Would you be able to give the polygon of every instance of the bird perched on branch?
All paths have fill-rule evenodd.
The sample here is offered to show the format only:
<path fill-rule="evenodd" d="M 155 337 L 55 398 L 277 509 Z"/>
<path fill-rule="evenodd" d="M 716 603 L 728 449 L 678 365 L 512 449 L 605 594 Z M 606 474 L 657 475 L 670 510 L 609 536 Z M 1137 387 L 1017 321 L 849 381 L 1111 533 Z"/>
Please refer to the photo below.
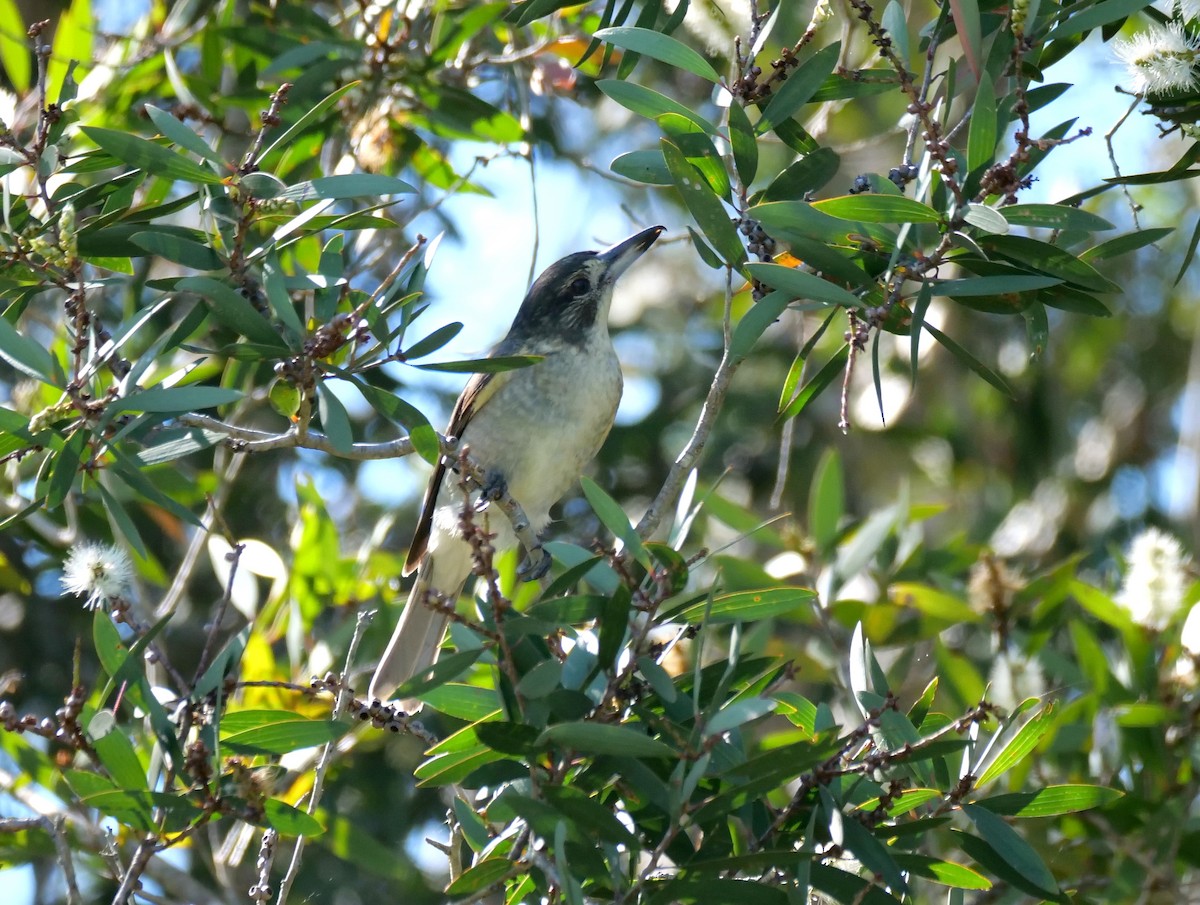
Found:
<path fill-rule="evenodd" d="M 456 436 L 484 477 L 483 493 L 494 497 L 507 492 L 524 512 L 534 533 L 547 525 L 551 506 L 569 489 L 598 450 L 613 425 L 622 390 L 622 373 L 606 324 L 616 279 L 653 244 L 665 228 L 656 226 L 640 232 L 602 252 L 587 251 L 568 255 L 547 268 L 531 286 L 506 336 L 495 349 L 492 356 L 535 355 L 543 358 L 532 366 L 496 373 L 477 374 L 466 386 L 453 409 L 447 435 Z M 387 648 L 371 680 L 369 696 L 385 700 L 398 686 L 428 669 L 437 658 L 449 617 L 436 604 L 456 599 L 473 568 L 473 550 L 459 526 L 464 507 L 477 505 L 480 489 L 466 499 L 461 478 L 443 461 L 435 468 L 405 566 L 405 575 L 417 570 L 416 580 Z M 516 531 L 502 513 L 492 513 L 487 524 L 496 550 L 517 545 Z"/>

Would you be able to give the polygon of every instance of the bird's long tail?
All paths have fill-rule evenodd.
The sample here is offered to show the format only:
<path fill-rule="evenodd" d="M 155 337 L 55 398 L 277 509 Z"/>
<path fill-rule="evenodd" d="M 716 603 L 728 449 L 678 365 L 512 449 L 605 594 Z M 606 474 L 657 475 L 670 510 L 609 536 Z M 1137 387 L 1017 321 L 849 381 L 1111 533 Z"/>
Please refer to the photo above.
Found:
<path fill-rule="evenodd" d="M 368 694 L 371 699 L 386 700 L 400 685 L 431 667 L 436 661 L 449 619 L 447 613 L 435 607 L 439 595 L 452 602 L 457 598 L 470 572 L 471 563 L 469 549 L 465 558 L 454 548 L 427 553 L 418 570 L 417 576 L 394 632 L 371 680 Z M 420 709 L 420 702 L 403 700 L 402 706 L 411 713 Z"/>

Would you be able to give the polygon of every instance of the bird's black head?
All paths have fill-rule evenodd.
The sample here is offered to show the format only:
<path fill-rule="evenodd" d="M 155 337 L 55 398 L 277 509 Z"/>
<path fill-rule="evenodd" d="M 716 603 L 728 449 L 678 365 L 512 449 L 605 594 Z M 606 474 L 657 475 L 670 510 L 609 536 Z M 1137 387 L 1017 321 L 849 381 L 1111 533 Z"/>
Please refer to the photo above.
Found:
<path fill-rule="evenodd" d="M 622 273 L 649 248 L 664 230 L 663 226 L 656 226 L 638 233 L 602 252 L 587 251 L 570 254 L 551 265 L 534 281 L 517 314 L 507 339 L 511 344 L 551 339 L 574 344 L 585 344 L 595 324 L 606 320 L 615 282 Z"/>

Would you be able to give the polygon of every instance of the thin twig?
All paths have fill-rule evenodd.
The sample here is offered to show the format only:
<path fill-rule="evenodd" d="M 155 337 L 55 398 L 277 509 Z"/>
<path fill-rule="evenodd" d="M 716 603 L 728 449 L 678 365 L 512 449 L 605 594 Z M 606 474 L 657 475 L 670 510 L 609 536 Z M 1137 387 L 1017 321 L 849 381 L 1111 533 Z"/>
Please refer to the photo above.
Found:
<path fill-rule="evenodd" d="M 359 613 L 347 652 L 342 680 L 338 690 L 331 718 L 336 721 L 342 716 L 348 702 L 353 696 L 348 681 L 362 636 L 375 614 L 375 609 Z M 336 742 L 327 742 L 315 771 L 312 789 L 308 796 L 306 810 L 309 815 L 313 814 L 318 806 L 322 795 L 325 777 L 336 750 Z M 298 836 L 287 871 L 281 882 L 277 905 L 285 905 L 289 893 L 299 871 L 306 837 Z"/>
<path fill-rule="evenodd" d="M 244 549 L 244 544 L 235 542 L 227 556 L 231 563 L 231 567 L 223 595 L 219 601 L 211 622 L 191 687 L 194 690 L 208 666 L 220 627 L 232 595 L 241 556 Z"/>
<path fill-rule="evenodd" d="M 58 863 L 64 878 L 67 905 L 79 905 L 81 900 L 73 864 L 72 853 L 64 832 L 66 817 L 61 814 L 52 818 L 44 816 L 25 818 L 0 818 L 0 832 L 17 832 L 35 829 L 40 829 L 46 832 L 53 840 L 56 850 Z"/>
<path fill-rule="evenodd" d="M 726 396 L 734 373 L 740 362 L 732 357 L 730 345 L 730 317 L 733 293 L 733 269 L 727 268 L 724 317 L 723 325 L 725 340 L 723 352 L 691 437 L 674 462 L 660 490 L 638 523 L 636 530 L 640 537 L 647 538 L 654 533 L 667 510 L 673 506 L 687 476 L 703 451 Z"/>

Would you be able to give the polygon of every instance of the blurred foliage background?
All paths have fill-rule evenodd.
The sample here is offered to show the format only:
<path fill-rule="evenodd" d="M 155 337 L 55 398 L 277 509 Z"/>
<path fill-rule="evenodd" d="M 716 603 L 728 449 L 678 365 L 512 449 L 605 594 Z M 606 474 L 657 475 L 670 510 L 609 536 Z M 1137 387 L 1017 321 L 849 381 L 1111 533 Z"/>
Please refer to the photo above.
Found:
<path fill-rule="evenodd" d="M 911 163 L 923 173 L 906 190 L 940 216 L 895 241 L 914 269 L 948 233 L 970 234 L 927 280 L 988 276 L 966 262 L 978 240 L 936 172 L 950 157 L 966 163 L 981 59 L 1003 111 L 1021 85 L 1064 84 L 1060 98 L 1033 113 L 1034 132 L 1093 130 L 1072 144 L 1036 148 L 1037 177 L 1018 200 L 1081 209 L 1109 220 L 1110 231 L 1034 228 L 1032 233 L 1093 264 L 1120 291 L 1044 290 L 933 298 L 921 315 L 956 346 L 908 335 L 921 284 L 912 281 L 873 326 L 849 376 L 836 363 L 848 324 L 841 310 L 807 354 L 828 310 L 780 309 L 734 377 L 678 513 L 670 499 L 665 524 L 690 564 L 686 594 L 812 587 L 820 599 L 713 633 L 702 662 L 763 655 L 790 664 L 765 684 L 722 689 L 730 698 L 785 690 L 828 710 L 829 722 L 769 716 L 736 742 L 755 752 L 864 720 L 864 690 L 912 709 L 937 679 L 925 707 L 955 719 L 984 699 L 1010 713 L 1034 697 L 1043 721 L 995 793 L 1070 782 L 1121 789 L 1097 811 L 1024 821 L 1020 830 L 1064 889 L 1095 901 L 1182 901 L 1194 893 L 1198 863 L 1196 679 L 1181 625 L 1199 595 L 1185 550 L 1200 543 L 1200 319 L 1196 305 L 1194 194 L 1186 91 L 1120 123 L 1111 166 L 1103 137 L 1138 99 L 1111 90 L 1110 43 L 1170 17 L 1138 3 L 892 3 L 883 8 L 784 2 L 754 25 L 746 3 L 243 3 L 234 0 L 33 6 L 0 0 L 4 197 L 0 399 L 4 406 L 0 597 L 3 817 L 21 820 L 60 799 L 94 827 L 116 827 L 116 842 L 75 830 L 83 900 L 115 899 L 138 824 L 71 798 L 60 774 L 71 747 L 13 727 L 21 714 L 53 715 L 76 684 L 98 693 L 109 675 L 92 614 L 63 595 L 63 564 L 74 544 L 112 541 L 132 554 L 135 577 L 124 591 L 143 627 L 169 613 L 157 641 L 184 678 L 202 670 L 236 636 L 241 681 L 300 682 L 342 667 L 360 610 L 384 609 L 364 633 L 350 684 L 360 688 L 390 632 L 403 557 L 428 469 L 416 456 L 369 461 L 347 455 L 349 440 L 377 444 L 414 432 L 429 452 L 464 376 L 411 366 L 475 357 L 504 331 L 532 274 L 565 252 L 608 244 L 655 222 L 669 233 L 619 288 L 612 329 L 627 375 L 627 405 L 589 475 L 638 523 L 693 431 L 722 356 L 725 268 L 708 266 L 691 241 L 720 247 L 723 230 L 680 199 L 677 174 L 614 159 L 696 131 L 647 102 L 620 104 L 598 79 L 645 85 L 723 128 L 730 98 L 692 70 L 599 29 L 635 26 L 693 49 L 730 83 L 753 62 L 766 70 L 814 24 L 802 61 L 840 40 L 836 63 L 784 134 L 756 134 L 757 176 L 731 194 L 737 217 L 757 203 L 889 196 L 889 171 Z M 292 894 L 350 905 L 384 896 L 416 902 L 483 896 L 489 884 L 445 893 L 453 860 L 424 840 L 448 841 L 446 787 L 414 778 L 428 737 L 370 732 L 344 736 Z M 255 880 L 253 818 L 200 823 L 148 876 L 147 901 L 235 901 Z M 862 17 L 884 22 L 913 73 L 936 73 L 926 89 L 955 153 L 911 155 L 909 103 Z M 24 828 L 0 836 L 0 865 L 24 898 L 45 903 L 69 898 L 50 834 Z M 956 853 L 998 884 L 968 901 L 1017 901 L 1066 893 L 1020 884 L 1021 848 L 984 819 L 973 827 L 993 848 Z M 314 410 L 330 448 L 240 452 L 192 410 L 216 408 L 222 423 L 277 436 Z M 579 493 L 560 504 L 552 551 L 567 565 L 619 530 Z M 899 259 L 868 234 L 817 236 L 880 289 Z M 898 889 L 862 842 L 856 872 L 879 883 L 840 888 L 827 874 L 803 880 L 834 900 Z M 1149 527 L 1163 528 L 1150 577 L 1155 614 L 1140 619 L 1131 542 Z M 244 688 L 235 707 L 328 717 L 328 707 L 275 688 Z M 310 788 L 313 762 L 292 751 L 272 793 L 295 805 Z M 440 739 L 472 721 L 472 708 L 430 702 L 422 721 Z M 123 406 L 114 400 L 163 381 L 217 392 Z M 652 889 L 644 883 L 626 895 L 721 902 L 745 892 Z M 688 676 L 702 647 L 678 642 L 660 660 L 672 677 Z M 737 324 L 761 296 L 735 268 L 729 305 Z M 911 834 L 948 859 L 941 810 Z M 508 901 L 575 897 L 569 883 L 535 894 L 506 877 Z M 1006 66 L 1016 14 L 1030 18 L 1017 76 Z M 1014 118 L 985 151 L 986 166 L 1015 153 Z M 362 318 L 381 348 L 375 360 L 348 355 Z M 778 412 L 813 378 L 823 390 L 792 419 Z M 515 587 L 511 553 L 499 561 L 504 590 L 525 604 L 537 589 Z M 313 361 L 353 371 L 354 381 L 313 379 Z M 937 802 L 955 810 L 956 751 Z M 737 183 L 746 178 L 722 139 L 713 145 Z M 461 684 L 489 687 L 493 670 L 479 665 Z M 781 779 L 768 806 L 782 809 L 795 788 Z M 1086 253 L 1115 235 L 1126 253 Z M 142 728 L 137 755 L 148 763 L 154 735 Z M 869 675 L 872 647 L 889 683 Z M 244 545 L 231 584 L 228 553 Z M 324 356 L 309 344 L 340 335 Z"/>

